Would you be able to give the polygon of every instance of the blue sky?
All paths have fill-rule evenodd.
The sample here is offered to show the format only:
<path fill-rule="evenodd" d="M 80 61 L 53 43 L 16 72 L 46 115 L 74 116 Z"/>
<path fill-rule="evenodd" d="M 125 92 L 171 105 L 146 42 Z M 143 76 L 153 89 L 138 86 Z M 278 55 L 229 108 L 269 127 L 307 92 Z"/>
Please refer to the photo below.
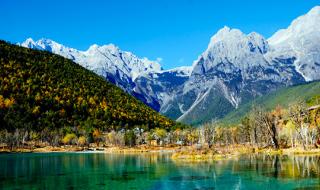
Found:
<path fill-rule="evenodd" d="M 316 5 L 320 5 L 319 0 L 241 0 L 142 0 L 46 0 L 0 0 L 0 20 L 1 24 L 0 33 L 0 38 L 12 42 L 20 42 L 31 36 L 35 40 L 43 37 L 52 39 L 65 45 L 85 51 L 90 45 L 95 43 L 100 45 L 114 43 L 123 50 L 130 51 L 139 56 L 154 60 L 162 57 L 162 65 L 165 69 L 191 64 L 207 47 L 210 37 L 225 25 L 233 28 L 237 28 L 246 33 L 255 31 L 269 38 L 278 29 L 287 27 L 293 19 L 307 12 Z"/>

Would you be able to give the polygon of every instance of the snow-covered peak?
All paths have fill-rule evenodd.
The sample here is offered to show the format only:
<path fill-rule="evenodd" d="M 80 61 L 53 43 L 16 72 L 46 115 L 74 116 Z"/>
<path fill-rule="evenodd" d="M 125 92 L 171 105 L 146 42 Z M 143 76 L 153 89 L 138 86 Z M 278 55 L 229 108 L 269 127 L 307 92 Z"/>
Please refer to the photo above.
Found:
<path fill-rule="evenodd" d="M 86 51 L 82 51 L 67 47 L 52 40 L 43 38 L 37 41 L 29 38 L 27 40 L 19 45 L 33 49 L 44 50 L 57 54 L 72 60 L 85 67 L 96 72 L 97 74 L 102 75 L 106 75 L 107 72 L 117 76 L 121 78 L 126 77 L 130 77 L 134 81 L 139 75 L 144 74 L 151 72 L 158 72 L 162 70 L 160 64 L 156 61 L 152 61 L 146 58 L 140 58 L 130 52 L 120 50 L 116 45 L 112 44 L 104 45 L 100 46 L 96 44 L 91 45 Z"/>
<path fill-rule="evenodd" d="M 299 17 L 293 21 L 287 29 L 282 29 L 277 32 L 271 37 L 268 40 L 269 44 L 273 46 L 280 46 L 284 44 L 282 43 L 287 43 L 288 40 L 293 40 L 296 38 L 300 38 L 307 35 L 313 38 L 315 37 L 319 37 L 320 35 L 320 6 L 315 6 L 317 7 L 312 8 L 308 13 Z"/>
<path fill-rule="evenodd" d="M 97 50 L 98 49 L 103 52 L 103 51 L 107 51 L 115 53 L 117 53 L 121 51 L 118 47 L 113 44 L 110 44 L 106 45 L 101 45 L 103 46 L 93 45 L 93 48 L 94 46 Z"/>
<path fill-rule="evenodd" d="M 194 63 L 193 66 L 194 68 L 192 72 L 194 74 L 203 74 L 217 66 L 220 65 L 220 70 L 223 70 L 223 72 L 233 72 L 237 69 L 244 70 L 255 65 L 267 65 L 263 55 L 268 51 L 269 47 L 267 42 L 260 34 L 256 33 L 251 33 L 247 35 L 242 32 L 238 29 L 232 29 L 228 27 L 224 27 L 217 32 L 211 39 L 207 49 Z M 224 66 L 220 64 L 229 64 Z"/>
<path fill-rule="evenodd" d="M 99 47 L 99 45 L 95 44 L 94 44 L 90 46 L 87 51 L 88 52 L 96 51 Z"/>
<path fill-rule="evenodd" d="M 309 14 L 314 15 L 320 15 L 320 6 L 319 5 L 314 7 L 309 11 L 308 15 Z"/>
<path fill-rule="evenodd" d="M 275 33 L 268 41 L 272 49 L 273 50 L 269 53 L 270 57 L 280 57 L 283 59 L 295 59 L 294 64 L 297 71 L 304 77 L 306 81 L 319 80 L 320 78 L 319 72 L 320 68 L 320 27 L 320 6 L 316 6 L 310 10 L 307 14 L 301 16 L 294 20 L 287 29 L 282 29 Z"/>
<path fill-rule="evenodd" d="M 93 44 L 85 51 L 83 53 L 88 56 L 93 55 L 102 54 L 106 56 L 110 55 L 118 57 L 120 52 L 122 52 L 118 47 L 113 44 L 104 45 L 100 46 L 96 44 Z M 128 51 L 127 53 L 129 53 Z"/>
<path fill-rule="evenodd" d="M 36 45 L 35 41 L 31 38 L 27 38 L 24 42 L 20 43 L 17 44 L 24 47 L 35 47 Z"/>
<path fill-rule="evenodd" d="M 252 42 L 252 46 L 253 44 L 260 52 L 261 53 L 266 53 L 269 49 L 269 45 L 265 38 L 260 34 L 255 32 L 252 32 L 247 36 L 250 42 Z"/>
<path fill-rule="evenodd" d="M 29 38 L 22 43 L 18 43 L 18 45 L 34 49 L 50 51 L 50 52 L 64 56 L 68 58 L 70 58 L 70 57 L 66 55 L 70 52 L 75 52 L 73 51 L 79 52 L 78 50 L 71 48 L 69 48 L 50 39 L 42 38 L 36 41 L 35 41 L 31 38 Z"/>
<path fill-rule="evenodd" d="M 225 57 L 233 59 L 233 58 L 238 57 L 238 53 L 250 53 L 254 52 L 265 53 L 268 49 L 268 44 L 262 35 L 257 33 L 253 32 L 247 35 L 238 29 L 232 29 L 226 26 L 219 30 L 211 39 L 205 54 L 212 54 L 212 55 Z"/>
<path fill-rule="evenodd" d="M 52 51 L 50 52 L 55 52 L 55 53 L 60 51 L 62 52 L 69 48 L 67 48 L 64 46 L 52 40 L 43 38 L 37 41 L 37 45 L 43 49 L 43 50 Z"/>
<path fill-rule="evenodd" d="M 236 29 L 232 29 L 226 26 L 225 26 L 217 32 L 213 37 L 212 35 L 210 42 L 208 46 L 209 48 L 213 46 L 219 42 L 224 41 L 229 41 L 227 42 L 234 41 L 239 38 L 243 38 L 245 36 L 240 30 Z"/>
<path fill-rule="evenodd" d="M 219 44 L 219 43 L 223 43 L 229 46 L 236 44 L 243 43 L 244 46 L 240 46 L 240 48 L 247 48 L 247 46 L 245 46 L 246 42 L 250 49 L 253 45 L 254 46 L 258 48 L 263 52 L 266 52 L 268 49 L 268 45 L 264 37 L 261 35 L 255 32 L 251 32 L 251 33 L 247 35 L 242 32 L 241 30 L 237 29 L 232 29 L 226 26 L 221 29 L 213 36 L 211 38 L 209 45 L 208 44 L 208 49 L 213 48 Z"/>
<path fill-rule="evenodd" d="M 120 49 L 115 45 L 111 43 L 110 44 L 102 46 L 102 47 L 114 50 L 116 51 Z"/>

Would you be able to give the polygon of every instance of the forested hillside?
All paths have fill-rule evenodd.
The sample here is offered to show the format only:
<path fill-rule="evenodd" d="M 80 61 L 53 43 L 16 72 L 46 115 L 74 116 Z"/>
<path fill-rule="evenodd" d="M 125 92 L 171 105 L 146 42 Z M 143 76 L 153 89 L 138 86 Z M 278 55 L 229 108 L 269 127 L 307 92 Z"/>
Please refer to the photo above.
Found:
<path fill-rule="evenodd" d="M 22 128 L 27 130 L 40 131 L 45 130 L 52 131 L 59 130 L 80 132 L 81 131 L 92 131 L 94 128 L 105 131 L 125 129 L 131 129 L 137 127 L 147 130 L 154 128 L 162 128 L 169 129 L 177 126 L 175 122 L 170 120 L 154 111 L 139 101 L 128 95 L 118 88 L 92 72 L 85 69 L 72 61 L 57 55 L 48 52 L 28 49 L 0 41 L 0 127 L 9 131 L 13 131 L 17 128 Z"/>

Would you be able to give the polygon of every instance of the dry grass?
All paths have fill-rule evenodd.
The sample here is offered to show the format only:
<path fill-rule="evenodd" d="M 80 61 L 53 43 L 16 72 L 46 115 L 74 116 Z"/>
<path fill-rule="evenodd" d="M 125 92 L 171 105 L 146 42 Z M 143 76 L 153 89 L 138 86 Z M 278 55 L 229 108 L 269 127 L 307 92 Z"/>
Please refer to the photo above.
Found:
<path fill-rule="evenodd" d="M 320 149 L 312 148 L 310 148 L 306 150 L 300 147 L 295 147 L 297 148 L 291 148 L 285 149 L 283 150 L 283 154 L 290 155 L 320 155 Z"/>
<path fill-rule="evenodd" d="M 232 145 L 228 146 L 217 146 L 210 149 L 209 148 L 203 149 L 198 150 L 191 147 L 185 148 L 182 150 L 176 152 L 172 155 L 172 159 L 177 160 L 192 160 L 196 161 L 203 160 L 217 160 L 232 159 L 237 157 L 240 155 L 245 154 L 249 154 L 254 153 L 254 149 L 253 148 L 242 145 Z"/>
<path fill-rule="evenodd" d="M 264 148 L 260 148 L 242 145 L 230 145 L 228 146 L 216 146 L 211 149 L 205 149 L 197 150 L 191 147 L 182 149 L 184 150 L 177 151 L 172 155 L 172 159 L 177 160 L 198 161 L 215 160 L 232 159 L 237 157 L 241 155 L 256 154 L 279 155 L 320 155 L 320 149 L 311 148 L 307 150 L 298 147 L 296 148 L 280 149 Z"/>

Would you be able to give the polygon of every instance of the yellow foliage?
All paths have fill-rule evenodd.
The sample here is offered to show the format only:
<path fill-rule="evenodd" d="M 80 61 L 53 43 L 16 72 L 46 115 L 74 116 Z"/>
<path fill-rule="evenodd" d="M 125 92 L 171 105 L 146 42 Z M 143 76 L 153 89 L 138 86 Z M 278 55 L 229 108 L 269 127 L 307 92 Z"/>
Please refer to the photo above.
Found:
<path fill-rule="evenodd" d="M 0 97 L 0 109 L 4 108 L 4 98 L 1 94 Z"/>
<path fill-rule="evenodd" d="M 107 107 L 107 104 L 105 100 L 103 100 L 100 104 L 101 109 L 105 111 L 106 111 Z"/>
<path fill-rule="evenodd" d="M 320 126 L 320 114 L 316 119 L 316 123 L 319 128 Z"/>
<path fill-rule="evenodd" d="M 281 136 L 285 136 L 291 138 L 294 134 L 295 130 L 295 126 L 293 122 L 292 121 L 288 121 L 284 127 L 279 131 L 279 135 Z"/>
<path fill-rule="evenodd" d="M 35 99 L 38 103 L 41 99 L 40 93 L 37 93 L 35 97 Z"/>
<path fill-rule="evenodd" d="M 157 136 L 160 138 L 164 138 L 166 135 L 166 130 L 164 129 L 156 128 L 154 132 L 156 135 Z"/>
<path fill-rule="evenodd" d="M 77 138 L 75 134 L 73 133 L 69 134 L 66 134 L 62 140 L 63 145 L 64 144 L 68 144 L 72 142 L 71 141 L 75 139 L 76 138 Z"/>
<path fill-rule="evenodd" d="M 93 97 L 90 97 L 89 100 L 89 104 L 93 106 L 97 104 L 96 103 Z"/>
<path fill-rule="evenodd" d="M 54 100 L 55 99 L 58 103 L 60 101 L 60 97 L 59 96 L 55 96 Z"/>
<path fill-rule="evenodd" d="M 77 98 L 78 104 L 82 104 L 83 98 L 80 96 Z"/>
<path fill-rule="evenodd" d="M 82 146 L 86 144 L 87 142 L 87 141 L 86 137 L 82 136 L 81 135 L 78 139 L 78 145 Z"/>
<path fill-rule="evenodd" d="M 228 130 L 230 130 L 232 137 L 237 137 L 239 134 L 239 128 L 237 127 L 232 127 Z"/>
<path fill-rule="evenodd" d="M 295 126 L 292 121 L 288 121 L 286 125 L 286 129 L 287 128 L 291 130 L 294 130 L 295 128 Z"/>
<path fill-rule="evenodd" d="M 101 133 L 99 129 L 94 129 L 93 134 L 94 139 L 95 138 L 99 138 L 101 135 Z"/>
<path fill-rule="evenodd" d="M 36 108 L 35 106 L 32 112 L 34 115 L 38 115 L 40 112 L 40 106 L 36 106 Z"/>
<path fill-rule="evenodd" d="M 6 98 L 4 101 L 4 107 L 7 108 L 11 107 L 15 102 L 14 98 L 9 98 L 11 99 Z"/>

